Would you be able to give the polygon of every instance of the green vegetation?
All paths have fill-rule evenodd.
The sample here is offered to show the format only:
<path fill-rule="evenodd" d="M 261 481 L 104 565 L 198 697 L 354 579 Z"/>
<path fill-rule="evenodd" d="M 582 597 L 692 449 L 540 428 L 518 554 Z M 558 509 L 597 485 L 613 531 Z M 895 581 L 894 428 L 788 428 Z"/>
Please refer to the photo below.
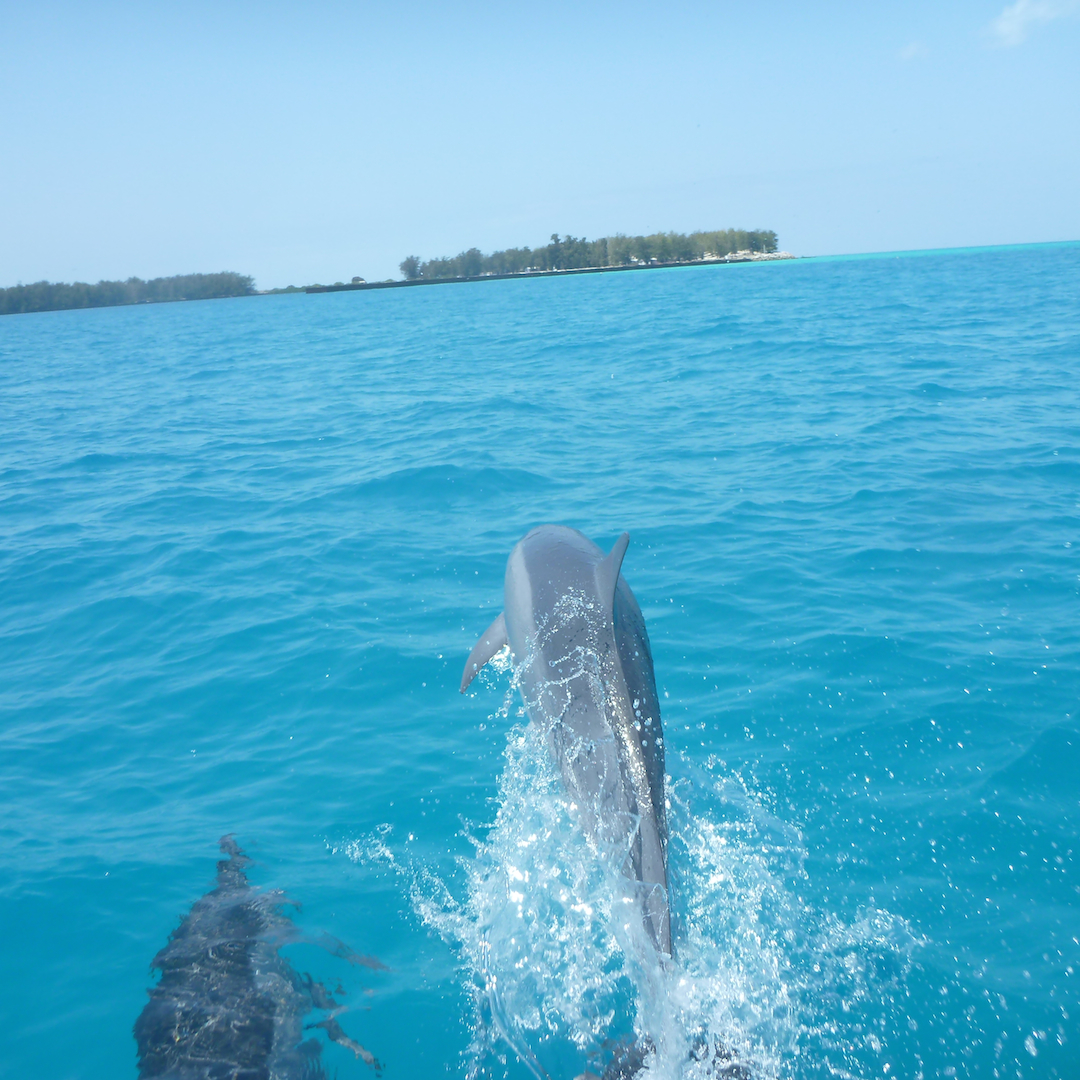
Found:
<path fill-rule="evenodd" d="M 657 262 L 688 262 L 713 257 L 722 257 L 740 251 L 768 253 L 777 251 L 777 235 L 771 230 L 730 230 L 694 232 L 690 234 L 660 233 L 647 236 L 625 236 L 621 234 L 592 241 L 553 234 L 549 244 L 538 249 L 522 248 L 509 249 L 485 255 L 474 247 L 456 256 L 421 261 L 418 256 L 409 256 L 399 266 L 406 280 L 476 277 L 485 275 L 628 265 Z"/>
<path fill-rule="evenodd" d="M 281 287 L 263 291 L 260 295 L 274 295 L 294 293 L 303 293 L 309 289 L 318 289 L 330 287 L 317 283 L 313 283 L 305 286 L 299 286 L 290 285 L 286 287 Z M 367 283 L 365 279 L 359 276 L 353 276 L 351 280 L 351 284 L 355 285 Z M 342 287 L 345 283 L 341 281 L 336 281 L 332 287 Z"/>
<path fill-rule="evenodd" d="M 280 287 L 263 291 L 260 295 L 273 295 L 297 293 L 303 294 L 306 288 L 309 288 L 313 286 L 300 286 L 290 285 L 286 287 Z"/>
<path fill-rule="evenodd" d="M 255 291 L 253 277 L 231 272 L 182 275 L 145 281 L 135 277 L 122 281 L 101 281 L 96 284 L 77 282 L 73 284 L 42 282 L 0 289 L 0 314 L 22 313 L 155 302 L 217 298 L 253 295 Z"/>

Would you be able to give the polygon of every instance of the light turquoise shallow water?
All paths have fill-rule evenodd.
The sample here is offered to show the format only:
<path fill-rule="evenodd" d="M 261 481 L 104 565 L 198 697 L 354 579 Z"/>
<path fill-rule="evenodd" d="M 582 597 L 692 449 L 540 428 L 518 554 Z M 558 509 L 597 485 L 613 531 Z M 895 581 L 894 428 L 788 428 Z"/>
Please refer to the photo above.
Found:
<path fill-rule="evenodd" d="M 302 945 L 291 952 L 296 965 L 342 979 L 355 1008 L 341 1022 L 398 1077 L 527 1074 L 473 1001 L 484 948 L 502 969 L 506 1021 L 550 1069 L 581 1067 L 563 1036 L 603 1028 L 596 1015 L 609 1005 L 625 1031 L 636 1008 L 680 1038 L 704 1031 L 739 1047 L 763 1077 L 1080 1077 L 1080 437 L 1080 245 L 1065 245 L 137 307 L 10 317 L 0 328 L 0 1077 L 134 1077 L 133 1022 L 145 1000 L 149 960 L 212 878 L 218 836 L 233 831 L 258 862 L 252 877 L 301 901 L 298 924 L 379 956 L 392 970 L 361 975 Z M 492 673 L 458 696 L 463 658 L 500 606 L 505 555 L 531 525 L 571 523 L 606 548 L 624 528 L 633 536 L 624 569 L 649 624 L 667 735 L 681 982 L 646 1009 L 611 948 L 602 883 L 513 707 L 500 713 L 509 677 Z M 513 891 L 535 903 L 538 876 L 563 866 L 584 916 L 514 929 Z M 336 1045 L 324 1054 L 343 1079 L 366 1071 Z"/>

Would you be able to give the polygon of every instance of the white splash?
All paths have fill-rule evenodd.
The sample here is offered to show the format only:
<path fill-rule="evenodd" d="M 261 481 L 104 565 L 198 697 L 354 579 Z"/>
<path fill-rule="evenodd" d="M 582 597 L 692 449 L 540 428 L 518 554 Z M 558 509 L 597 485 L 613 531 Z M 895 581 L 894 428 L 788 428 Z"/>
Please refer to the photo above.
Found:
<path fill-rule="evenodd" d="M 669 783 L 671 848 L 677 956 L 670 961 L 655 952 L 624 877 L 605 866 L 576 823 L 542 735 L 529 724 L 511 730 L 493 824 L 483 837 L 467 834 L 476 854 L 460 861 L 465 883 L 457 896 L 438 874 L 393 851 L 388 834 L 351 847 L 350 857 L 394 866 L 404 876 L 418 917 L 450 943 L 460 957 L 474 1005 L 468 1077 L 522 1074 L 514 1058 L 537 1077 L 576 1077 L 586 1070 L 600 1076 L 613 1059 L 638 1051 L 642 1080 L 715 1080 L 735 1060 L 757 1080 L 793 1077 L 887 1075 L 889 1024 L 876 1021 L 883 1009 L 901 1016 L 904 978 L 919 942 L 902 922 L 885 912 L 868 910 L 850 925 L 806 902 L 805 852 L 799 832 L 770 814 L 751 790 L 735 777 L 674 761 L 677 779 Z"/>
<path fill-rule="evenodd" d="M 605 1073 L 661 1080 L 776 1080 L 780 1077 L 886 1075 L 892 1067 L 887 1035 L 902 1014 L 903 981 L 917 942 L 905 925 L 885 912 L 867 911 L 851 925 L 810 905 L 803 841 L 797 830 L 769 813 L 752 790 L 715 763 L 705 769 L 668 756 L 668 850 L 676 954 L 671 959 L 657 951 L 643 919 L 642 885 L 619 873 L 622 860 L 600 850 L 582 828 L 582 809 L 570 803 L 545 733 L 525 719 L 520 706 L 509 735 L 494 821 L 480 836 L 465 832 L 475 855 L 459 860 L 463 883 L 457 894 L 435 871 L 393 851 L 385 834 L 357 846 L 349 854 L 395 867 L 406 881 L 417 916 L 457 950 L 474 1005 L 468 1075 L 478 1080 L 500 1069 L 521 1075 L 515 1059 L 540 1080 Z M 553 679 L 536 688 L 535 713 L 558 716 L 541 698 L 567 691 Z M 517 677 L 512 677 L 496 719 L 506 724 L 518 696 Z M 585 599 L 569 595 L 567 616 L 589 625 Z M 563 658 L 567 669 L 591 669 L 587 641 L 581 654 Z"/>

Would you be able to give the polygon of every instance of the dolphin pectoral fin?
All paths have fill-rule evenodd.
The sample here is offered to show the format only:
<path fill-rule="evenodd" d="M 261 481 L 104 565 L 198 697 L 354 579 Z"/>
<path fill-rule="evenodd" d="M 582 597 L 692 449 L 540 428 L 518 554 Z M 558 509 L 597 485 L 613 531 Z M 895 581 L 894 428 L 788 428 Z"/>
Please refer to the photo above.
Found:
<path fill-rule="evenodd" d="M 609 554 L 598 564 L 596 572 L 598 589 L 601 597 L 613 606 L 615 592 L 618 582 L 622 564 L 629 542 L 629 533 L 624 532 L 615 543 Z"/>
<path fill-rule="evenodd" d="M 508 639 L 504 616 L 501 612 L 480 638 L 470 654 L 466 663 L 460 688 L 461 694 L 465 691 L 480 669 L 498 652 L 508 644 Z"/>
<path fill-rule="evenodd" d="M 333 1016 L 316 1023 L 306 1025 L 304 1029 L 321 1028 L 326 1032 L 329 1039 L 352 1051 L 357 1059 L 361 1059 L 379 1075 L 381 1075 L 382 1065 L 368 1050 L 347 1035 Z"/>

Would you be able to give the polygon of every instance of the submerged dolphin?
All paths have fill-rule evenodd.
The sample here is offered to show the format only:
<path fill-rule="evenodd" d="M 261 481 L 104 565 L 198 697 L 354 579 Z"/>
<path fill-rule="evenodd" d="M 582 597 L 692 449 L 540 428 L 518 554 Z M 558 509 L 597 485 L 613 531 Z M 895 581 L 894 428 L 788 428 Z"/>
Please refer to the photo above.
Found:
<path fill-rule="evenodd" d="M 531 721 L 545 732 L 583 830 L 629 879 L 638 883 L 645 923 L 658 949 L 672 954 L 666 854 L 667 836 L 664 783 L 664 743 L 649 642 L 641 611 L 620 570 L 630 536 L 624 532 L 607 555 L 583 534 L 565 526 L 545 525 L 530 531 L 511 551 L 505 575 L 504 610 L 481 637 L 467 661 L 461 685 L 463 693 L 479 669 L 508 644 L 518 685 Z"/>
<path fill-rule="evenodd" d="M 321 1047 L 317 1039 L 303 1040 L 303 1017 L 313 1009 L 329 1011 L 329 1016 L 305 1027 L 320 1028 L 378 1072 L 382 1067 L 368 1051 L 345 1035 L 335 1017 L 343 1011 L 325 987 L 309 976 L 300 976 L 278 950 L 296 936 L 294 924 L 280 910 L 288 902 L 280 892 L 261 893 L 249 884 L 245 871 L 251 861 L 228 835 L 220 840 L 221 851 L 230 858 L 218 862 L 217 887 L 197 901 L 151 964 L 163 974 L 134 1026 L 141 1080 L 327 1080 L 320 1062 Z M 329 936 L 317 943 L 352 963 L 381 969 L 379 961 L 356 954 Z"/>

